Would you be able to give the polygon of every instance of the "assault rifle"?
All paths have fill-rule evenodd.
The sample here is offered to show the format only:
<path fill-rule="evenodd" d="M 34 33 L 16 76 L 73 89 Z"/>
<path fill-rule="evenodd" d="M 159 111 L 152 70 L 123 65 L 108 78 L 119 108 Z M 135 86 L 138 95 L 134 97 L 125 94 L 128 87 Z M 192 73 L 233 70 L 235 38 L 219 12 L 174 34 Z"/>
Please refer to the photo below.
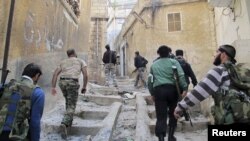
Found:
<path fill-rule="evenodd" d="M 132 71 L 132 74 L 136 72 L 138 69 L 137 67 L 136 69 Z"/>
<path fill-rule="evenodd" d="M 6 74 L 4 75 L 3 76 L 3 80 L 2 78 L 3 81 L 1 85 L 0 86 L 1 86 L 0 89 L 0 99 L 2 95 L 3 94 L 5 82 L 7 78 L 7 76 L 10 71 L 8 70 L 7 69 L 5 73 L 4 71 L 1 67 L 0 70 L 3 71 L 1 72 Z"/>
<path fill-rule="evenodd" d="M 241 91 L 238 93 L 237 94 L 240 98 L 241 100 L 246 102 L 250 103 L 250 96 L 248 96 L 245 92 Z"/>
<path fill-rule="evenodd" d="M 179 85 L 179 81 L 178 72 L 176 66 L 172 66 L 172 68 L 174 75 L 175 83 L 177 88 L 178 96 L 178 101 L 181 101 L 182 99 L 181 91 Z M 183 116 L 184 116 L 186 121 L 190 121 L 190 125 L 193 127 L 192 121 L 190 115 L 187 110 L 183 110 L 182 114 L 180 115 Z"/>

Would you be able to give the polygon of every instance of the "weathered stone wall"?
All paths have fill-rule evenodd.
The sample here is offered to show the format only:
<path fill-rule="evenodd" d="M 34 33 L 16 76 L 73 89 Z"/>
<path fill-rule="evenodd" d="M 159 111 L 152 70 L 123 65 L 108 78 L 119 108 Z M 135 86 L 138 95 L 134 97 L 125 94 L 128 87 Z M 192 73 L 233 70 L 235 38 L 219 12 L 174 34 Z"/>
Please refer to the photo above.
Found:
<path fill-rule="evenodd" d="M 39 64 L 42 66 L 44 74 L 39 84 L 43 86 L 50 86 L 51 78 L 53 72 L 60 60 L 67 57 L 66 52 L 67 48 L 74 48 L 77 52 L 79 57 L 85 59 L 87 63 L 87 52 L 89 45 L 88 41 L 90 25 L 90 2 L 81 1 L 81 16 L 77 19 L 73 12 L 69 7 L 68 3 L 63 0 L 26 0 L 26 2 L 16 0 L 13 20 L 9 54 L 8 67 L 11 71 L 9 78 L 14 77 L 19 77 L 23 68 L 27 63 L 34 62 Z M 0 65 L 2 65 L 3 54 L 5 45 L 5 39 L 7 27 L 7 23 L 9 14 L 10 1 L 1 0 L 1 8 L 0 6 L 1 13 L 0 30 L 1 28 L 0 39 L 1 43 Z"/>
<path fill-rule="evenodd" d="M 159 46 L 165 44 L 172 48 L 173 54 L 176 49 L 183 49 L 185 53 L 185 57 L 192 66 L 199 79 L 203 76 L 212 65 L 213 55 L 216 48 L 215 33 L 213 23 L 213 12 L 209 10 L 209 8 L 206 2 L 193 2 L 189 3 L 177 4 L 172 4 L 159 7 L 156 11 L 153 19 L 152 16 L 152 12 L 151 8 L 146 7 L 137 12 L 143 20 L 147 23 L 147 27 L 142 23 L 141 23 L 132 16 L 129 17 L 133 20 L 128 19 L 127 22 L 132 21 L 129 27 L 126 21 L 125 27 L 122 31 L 115 46 L 121 47 L 121 43 L 125 40 L 127 44 L 126 55 L 127 60 L 125 61 L 127 65 L 128 74 L 134 69 L 133 62 L 134 52 L 138 50 L 141 55 L 145 56 L 149 61 L 148 67 L 151 65 L 153 60 L 158 56 L 156 52 Z M 168 32 L 167 14 L 176 12 L 181 13 L 182 30 L 175 32 Z M 203 13 L 198 15 L 197 13 Z"/>
<path fill-rule="evenodd" d="M 103 54 L 105 50 L 106 52 L 105 46 L 107 42 L 107 20 L 108 22 L 107 0 L 92 0 L 91 3 L 91 19 L 90 38 L 90 47 L 88 52 L 89 68 L 89 81 L 94 83 L 103 84 L 104 82 L 104 68 L 102 60 Z"/>
<path fill-rule="evenodd" d="M 9 1 L 4 0 L 0 0 L 0 14 L 1 12 L 0 17 L 0 51 L 1 49 L 0 54 L 0 59 L 4 58 L 3 57 L 5 42 L 6 35 L 7 29 L 8 19 L 9 15 L 10 1 L 8 0 Z M 0 60 L 1 61 L 0 64 L 2 64 L 2 60 Z"/>
<path fill-rule="evenodd" d="M 137 14 L 130 14 L 125 23 L 123 27 L 122 31 L 117 39 L 115 46 L 122 52 L 122 47 L 125 46 L 125 61 L 124 59 L 125 67 L 125 75 L 131 76 L 131 73 L 134 69 L 134 52 L 139 51 L 141 55 L 146 57 L 149 61 L 148 70 L 154 59 L 158 58 L 157 50 L 160 45 L 167 45 L 172 48 L 172 52 L 174 53 L 176 49 L 184 49 L 184 56 L 191 65 L 197 77 L 198 81 L 200 81 L 212 66 L 213 58 L 214 53 L 217 47 L 216 42 L 215 30 L 214 25 L 214 15 L 213 11 L 206 1 L 200 1 L 196 0 L 190 1 L 173 1 L 161 0 L 161 2 L 155 5 L 145 0 L 140 0 L 134 10 Z M 181 31 L 171 32 L 168 31 L 168 25 L 167 14 L 169 13 L 180 13 L 181 17 Z M 205 106 L 201 108 L 205 109 L 209 109 L 210 101 L 207 104 L 205 101 Z M 209 110 L 205 112 L 208 114 Z M 135 15 L 138 14 L 139 18 Z"/>

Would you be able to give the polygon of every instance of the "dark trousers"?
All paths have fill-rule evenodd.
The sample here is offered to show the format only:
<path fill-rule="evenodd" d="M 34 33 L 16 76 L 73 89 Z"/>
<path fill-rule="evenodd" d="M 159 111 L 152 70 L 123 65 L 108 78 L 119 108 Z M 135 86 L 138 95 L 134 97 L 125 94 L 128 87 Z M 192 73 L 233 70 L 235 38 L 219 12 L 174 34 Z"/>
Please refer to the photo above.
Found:
<path fill-rule="evenodd" d="M 158 137 L 161 135 L 166 136 L 167 126 L 167 118 L 169 115 L 169 119 L 168 123 L 170 127 L 176 127 L 177 125 L 177 120 L 174 116 L 173 113 L 178 101 L 178 95 L 177 90 L 175 85 L 167 85 L 167 84 L 165 85 L 157 86 L 155 89 L 155 102 L 156 116 L 157 120 L 156 122 L 155 133 Z"/>
<path fill-rule="evenodd" d="M 11 131 L 2 131 L 2 133 L 0 135 L 0 141 L 12 141 L 14 140 L 10 140 L 9 137 Z M 30 141 L 31 140 L 30 137 L 30 132 L 28 132 L 28 134 L 25 140 L 23 141 Z"/>
<path fill-rule="evenodd" d="M 2 133 L 0 135 L 0 141 L 11 141 L 9 138 L 10 131 L 2 131 Z"/>

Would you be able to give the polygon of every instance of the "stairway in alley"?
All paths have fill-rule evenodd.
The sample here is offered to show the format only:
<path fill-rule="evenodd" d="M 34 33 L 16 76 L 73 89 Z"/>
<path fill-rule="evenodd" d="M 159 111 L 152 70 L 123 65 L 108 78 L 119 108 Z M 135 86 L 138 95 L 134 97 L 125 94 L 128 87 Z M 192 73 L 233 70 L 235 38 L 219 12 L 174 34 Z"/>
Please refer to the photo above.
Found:
<path fill-rule="evenodd" d="M 158 140 L 154 134 L 154 130 L 156 121 L 156 117 L 154 105 L 152 103 L 149 99 L 150 94 L 149 94 L 148 90 L 143 87 L 139 88 L 139 89 L 134 87 L 134 80 L 127 78 L 125 79 L 118 79 L 118 83 L 120 91 L 126 91 L 136 95 L 136 99 L 126 99 L 123 104 L 124 109 L 125 113 L 127 108 L 132 106 L 134 110 L 135 117 L 133 116 L 127 117 L 127 120 L 131 120 L 133 118 L 137 118 L 132 120 L 136 125 L 132 124 L 130 126 L 126 126 L 129 130 L 134 129 L 130 132 L 136 133 L 130 136 L 123 137 L 122 140 L 127 141 L 156 141 Z M 198 141 L 207 139 L 207 125 L 210 121 L 201 114 L 199 104 L 189 111 L 191 117 L 192 125 L 191 127 L 190 121 L 187 121 L 183 118 L 179 120 L 177 129 L 176 130 L 176 136 L 178 140 L 183 141 Z M 126 120 L 123 116 L 121 119 Z M 118 128 L 122 127 L 122 125 L 119 125 Z M 126 128 L 122 131 L 126 132 Z M 118 119 L 118 125 L 119 123 L 119 117 Z M 164 139 L 167 140 L 167 137 Z M 113 141 L 119 141 L 118 140 Z"/>
<path fill-rule="evenodd" d="M 117 78 L 118 88 L 112 87 L 106 87 L 90 83 L 88 85 L 88 91 L 85 95 L 80 93 L 79 97 L 73 123 L 72 127 L 68 129 L 69 135 L 67 139 L 69 141 L 158 141 L 154 134 L 154 129 L 156 120 L 154 104 L 149 98 L 149 94 L 147 89 L 143 87 L 137 88 L 134 87 L 134 79 L 128 78 Z M 209 121 L 196 111 L 191 111 L 191 114 L 193 123 L 193 127 L 191 127 L 188 121 L 179 121 L 176 136 L 179 141 L 198 141 L 206 139 L 206 126 Z M 42 126 L 42 136 L 41 141 L 51 141 L 62 140 L 59 127 L 61 119 L 65 111 L 64 104 L 64 100 L 58 102 L 54 108 L 47 114 L 43 117 Z"/>

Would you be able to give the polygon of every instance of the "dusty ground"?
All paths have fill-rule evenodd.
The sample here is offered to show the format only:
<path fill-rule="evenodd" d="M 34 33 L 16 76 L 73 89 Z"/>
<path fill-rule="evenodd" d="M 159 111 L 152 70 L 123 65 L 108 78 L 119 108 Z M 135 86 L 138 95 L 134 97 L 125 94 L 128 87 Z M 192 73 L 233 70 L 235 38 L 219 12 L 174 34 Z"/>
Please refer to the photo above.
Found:
<path fill-rule="evenodd" d="M 112 141 L 134 141 L 136 128 L 136 105 L 135 98 L 129 99 L 121 95 L 123 98 L 122 107 L 121 112 L 118 118 L 117 124 L 113 133 Z M 187 132 L 177 132 L 175 136 L 177 137 L 178 141 L 207 141 L 207 130 L 199 130 L 201 131 Z M 56 124 L 60 124 L 60 122 L 62 118 L 62 114 L 64 111 L 64 101 L 60 95 L 58 95 L 57 94 L 56 99 L 61 99 L 57 101 L 56 107 L 52 107 L 57 110 L 53 110 L 58 114 L 53 114 L 53 121 L 50 121 Z M 58 133 L 54 133 L 44 134 L 45 132 L 43 127 L 43 131 L 41 135 L 41 141 L 61 141 L 63 140 Z M 70 136 L 68 137 L 68 141 L 87 141 L 92 137 L 89 135 L 81 135 L 79 136 Z M 80 105 L 84 105 L 88 104 L 92 106 L 89 107 L 96 108 L 101 106 L 91 103 L 87 103 L 82 101 L 78 101 L 78 107 L 80 107 Z M 139 88 L 141 89 L 135 89 L 132 91 L 137 92 L 141 92 L 138 94 L 147 95 L 148 95 L 147 90 L 148 89 L 143 88 Z M 43 117 L 43 121 L 50 120 L 51 120 L 51 118 L 50 114 L 45 114 Z M 76 117 L 73 123 L 74 124 L 78 124 L 77 118 Z M 47 107 L 47 111 L 52 108 L 48 103 Z M 153 141 L 157 141 L 157 139 L 153 134 Z M 48 98 L 48 102 L 51 99 L 51 98 Z M 167 137 L 164 139 L 167 140 Z M 55 98 L 53 96 L 52 99 Z"/>
<path fill-rule="evenodd" d="M 113 134 L 113 140 L 111 141 L 134 141 L 136 129 L 136 106 L 135 99 L 126 99 L 125 97 L 123 104 L 122 110 L 120 115 L 119 116 L 117 125 L 115 130 Z M 179 141 L 207 141 L 207 130 L 197 130 L 199 131 L 187 132 L 176 132 L 176 134 L 175 135 L 178 140 Z M 146 89 L 137 89 L 134 91 L 139 92 L 141 92 L 138 94 L 147 95 L 148 95 Z M 158 141 L 158 139 L 156 136 L 152 135 L 153 140 L 151 141 Z M 167 137 L 164 139 L 167 140 Z"/>
<path fill-rule="evenodd" d="M 124 100 L 122 109 L 120 114 L 118 118 L 118 122 L 114 131 L 113 136 L 113 141 L 133 141 L 134 137 L 135 139 L 136 120 L 136 114 L 135 103 L 135 99 L 131 99 L 127 100 Z"/>

